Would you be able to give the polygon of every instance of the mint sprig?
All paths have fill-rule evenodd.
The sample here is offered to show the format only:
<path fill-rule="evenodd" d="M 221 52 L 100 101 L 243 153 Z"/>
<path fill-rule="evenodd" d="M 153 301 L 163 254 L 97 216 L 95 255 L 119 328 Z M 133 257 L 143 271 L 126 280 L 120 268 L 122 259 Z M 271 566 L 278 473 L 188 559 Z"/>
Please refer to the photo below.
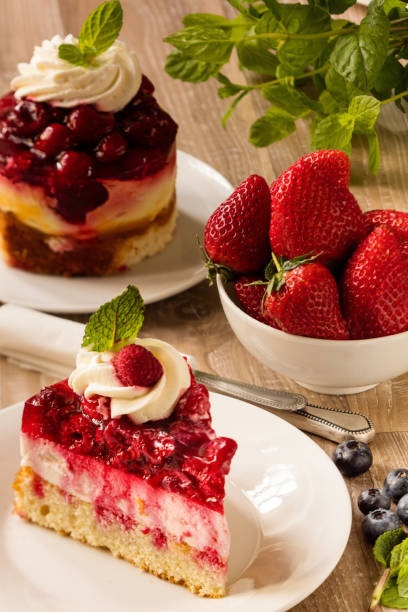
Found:
<path fill-rule="evenodd" d="M 227 0 L 239 13 L 232 19 L 205 13 L 192 13 L 183 19 L 184 28 L 164 39 L 174 47 L 167 59 L 165 69 L 174 78 L 195 83 L 214 78 L 219 82 L 218 96 L 231 101 L 222 118 L 223 126 L 241 101 L 251 92 L 257 92 L 271 104 L 249 128 L 249 142 L 257 147 L 269 146 L 294 132 L 298 120 L 308 120 L 310 128 L 310 149 L 340 149 L 351 155 L 353 135 L 362 135 L 367 139 L 369 170 L 375 175 L 380 163 L 380 150 L 375 125 L 384 104 L 394 102 L 403 113 L 403 101 L 408 102 L 408 11 L 408 5 L 400 0 L 371 0 L 366 16 L 359 24 L 332 16 L 341 14 L 357 0 L 308 0 L 308 4 L 274 0 Z M 222 70 L 236 54 L 245 76 L 240 83 L 231 81 Z"/>
<path fill-rule="evenodd" d="M 138 289 L 134 285 L 129 285 L 123 293 L 109 302 L 101 306 L 90 318 L 85 330 L 82 347 L 88 347 L 92 350 L 97 351 L 106 351 L 111 350 L 116 351 L 133 341 L 137 335 L 142 325 L 144 317 L 144 303 Z"/>
<path fill-rule="evenodd" d="M 74 65 L 90 67 L 93 59 L 108 49 L 117 38 L 122 27 L 123 19 L 123 13 L 121 5 L 118 0 L 108 0 L 97 7 L 87 18 L 83 24 L 78 39 L 78 46 L 64 43 L 58 48 L 58 54 L 61 59 L 65 60 Z"/>
<path fill-rule="evenodd" d="M 385 568 L 378 581 L 373 592 L 369 610 L 371 612 L 375 611 L 380 602 L 383 606 L 399 609 L 408 609 L 408 537 L 403 527 L 392 531 L 386 532 L 378 537 L 375 543 L 373 551 L 376 560 L 382 564 Z"/>

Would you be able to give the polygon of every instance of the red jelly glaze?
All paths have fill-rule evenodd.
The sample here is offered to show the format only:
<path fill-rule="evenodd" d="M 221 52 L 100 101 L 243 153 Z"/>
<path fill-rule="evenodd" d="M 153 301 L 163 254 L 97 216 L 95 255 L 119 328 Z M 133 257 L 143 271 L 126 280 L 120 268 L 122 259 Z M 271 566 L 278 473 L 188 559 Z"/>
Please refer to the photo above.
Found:
<path fill-rule="evenodd" d="M 17 100 L 11 92 L 0 98 L 0 173 L 15 182 L 23 182 L 42 187 L 47 195 L 56 199 L 55 211 L 65 220 L 74 224 L 84 224 L 88 212 L 104 203 L 109 195 L 101 180 L 139 180 L 156 173 L 166 165 L 168 155 L 177 133 L 177 124 L 157 103 L 153 96 L 154 86 L 144 74 L 139 91 L 123 110 L 113 114 L 98 111 L 91 105 L 80 105 L 70 110 L 26 99 Z"/>
<path fill-rule="evenodd" d="M 82 399 L 70 389 L 66 380 L 45 388 L 26 402 L 23 417 L 22 432 L 33 438 L 46 438 L 76 453 L 95 457 L 109 466 L 135 474 L 146 480 L 152 485 L 183 495 L 211 508 L 222 512 L 225 478 L 237 446 L 234 440 L 224 437 L 217 437 L 211 426 L 210 404 L 207 389 L 192 378 L 192 384 L 183 395 L 169 418 L 138 425 L 125 416 L 113 419 L 107 413 L 105 402 L 97 397 L 91 401 Z"/>

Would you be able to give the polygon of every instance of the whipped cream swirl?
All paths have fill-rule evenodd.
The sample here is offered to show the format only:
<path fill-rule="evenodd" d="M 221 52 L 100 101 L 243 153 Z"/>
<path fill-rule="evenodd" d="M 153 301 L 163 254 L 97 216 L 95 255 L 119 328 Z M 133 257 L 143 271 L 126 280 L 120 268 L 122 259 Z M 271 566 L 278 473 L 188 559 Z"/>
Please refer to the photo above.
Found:
<path fill-rule="evenodd" d="M 146 347 L 161 362 L 164 372 L 159 381 L 153 387 L 123 386 L 116 376 L 111 360 L 115 353 L 110 351 L 98 352 L 82 348 L 77 355 L 76 368 L 69 377 L 69 386 L 78 394 L 90 398 L 94 395 L 98 395 L 111 398 L 111 417 L 118 417 L 125 414 L 137 424 L 169 417 L 182 394 L 187 390 L 191 383 L 189 368 L 184 358 L 174 347 L 167 343 L 156 339 L 137 339 L 134 343 Z"/>
<path fill-rule="evenodd" d="M 63 43 L 76 45 L 78 40 L 70 34 L 63 39 L 58 34 L 50 40 L 44 40 L 41 46 L 36 46 L 30 62 L 17 64 L 20 75 L 12 79 L 11 86 L 17 98 L 27 97 L 40 102 L 45 101 L 57 106 L 70 108 L 80 104 L 95 104 L 98 110 L 108 112 L 116 112 L 124 108 L 137 92 L 140 86 L 142 75 L 136 54 L 128 49 L 125 43 L 116 41 L 103 53 L 95 58 L 90 67 L 76 66 L 58 57 L 58 48 Z"/>

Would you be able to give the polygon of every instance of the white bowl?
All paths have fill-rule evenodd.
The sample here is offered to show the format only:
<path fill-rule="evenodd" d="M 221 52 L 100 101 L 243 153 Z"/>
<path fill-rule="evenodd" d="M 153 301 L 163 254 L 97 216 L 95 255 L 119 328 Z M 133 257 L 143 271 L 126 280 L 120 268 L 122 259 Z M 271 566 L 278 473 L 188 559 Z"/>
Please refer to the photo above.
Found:
<path fill-rule="evenodd" d="M 217 285 L 224 312 L 233 331 L 248 351 L 262 363 L 278 373 L 293 379 L 305 388 L 321 393 L 330 394 L 349 394 L 362 392 L 375 386 L 381 382 L 400 375 L 408 371 L 408 331 L 384 337 L 362 340 L 328 340 L 311 338 L 289 334 L 266 325 L 249 316 L 238 306 L 232 288 L 217 275 Z"/>

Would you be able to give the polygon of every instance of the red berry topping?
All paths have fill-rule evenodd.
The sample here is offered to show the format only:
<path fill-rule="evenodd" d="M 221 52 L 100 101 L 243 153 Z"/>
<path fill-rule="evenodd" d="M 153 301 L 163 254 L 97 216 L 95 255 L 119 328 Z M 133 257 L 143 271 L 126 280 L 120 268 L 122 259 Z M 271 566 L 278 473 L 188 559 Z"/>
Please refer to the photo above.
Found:
<path fill-rule="evenodd" d="M 95 150 L 95 157 L 102 162 L 111 162 L 116 160 L 122 156 L 127 150 L 127 143 L 123 136 L 118 131 L 114 131 L 103 137 L 101 140 Z"/>
<path fill-rule="evenodd" d="M 83 223 L 86 218 L 86 214 L 101 205 L 107 200 L 109 195 L 107 190 L 103 184 L 97 180 L 73 181 L 62 180 L 57 177 L 53 182 L 52 190 L 57 200 L 56 212 L 60 214 L 66 221 L 73 223 Z"/>
<path fill-rule="evenodd" d="M 90 105 L 81 105 L 72 110 L 69 115 L 67 121 L 67 126 L 73 133 L 76 139 L 82 142 L 94 142 L 98 140 L 108 133 L 114 128 L 115 122 L 114 116 L 110 113 L 102 113 L 95 110 Z"/>
<path fill-rule="evenodd" d="M 159 360 L 148 350 L 142 346 L 133 344 L 124 347 L 114 355 L 112 362 L 115 372 L 122 385 L 127 386 L 135 386 L 150 387 L 157 383 L 163 374 L 163 368 Z"/>
<path fill-rule="evenodd" d="M 9 157 L 5 167 L 5 173 L 7 177 L 13 180 L 19 180 L 23 177 L 25 173 L 29 171 L 36 159 L 34 154 L 27 150 L 23 150 Z"/>
<path fill-rule="evenodd" d="M 153 94 L 154 90 L 154 86 L 147 76 L 146 75 L 142 75 L 142 79 L 138 94 L 140 92 L 144 94 L 150 95 Z"/>
<path fill-rule="evenodd" d="M 61 155 L 57 163 L 57 169 L 60 175 L 66 179 L 77 180 L 85 179 L 91 177 L 93 172 L 93 162 L 90 156 L 84 153 L 73 151 L 67 151 Z"/>
<path fill-rule="evenodd" d="M 22 100 L 7 114 L 7 122 L 16 134 L 23 137 L 32 136 L 38 133 L 46 127 L 49 117 L 49 112 L 46 106 L 42 104 L 28 100 Z"/>
<path fill-rule="evenodd" d="M 177 132 L 177 125 L 169 115 L 159 107 L 147 107 L 143 104 L 140 108 L 131 109 L 128 115 L 122 122 L 122 127 L 127 137 L 132 144 L 153 147 L 160 147 L 165 148 L 170 146 L 174 140 Z"/>
<path fill-rule="evenodd" d="M 0 118 L 4 117 L 17 103 L 17 101 L 15 97 L 13 92 L 9 92 L 9 93 L 0 98 Z"/>
<path fill-rule="evenodd" d="M 72 135 L 69 129 L 65 126 L 59 123 L 52 123 L 45 128 L 36 141 L 34 147 L 36 151 L 40 151 L 45 154 L 46 157 L 53 157 L 70 147 L 72 140 Z"/>

